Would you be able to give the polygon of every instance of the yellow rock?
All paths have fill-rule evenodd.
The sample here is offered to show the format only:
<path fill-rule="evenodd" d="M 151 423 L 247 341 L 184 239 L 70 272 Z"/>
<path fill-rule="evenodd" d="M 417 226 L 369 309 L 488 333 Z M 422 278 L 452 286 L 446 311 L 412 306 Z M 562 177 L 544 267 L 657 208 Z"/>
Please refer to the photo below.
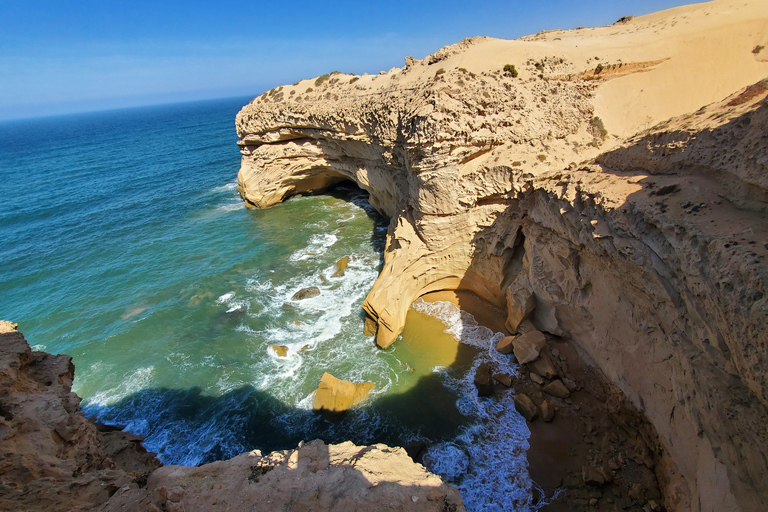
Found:
<path fill-rule="evenodd" d="M 326 372 L 322 377 L 314 398 L 313 409 L 317 411 L 342 412 L 347 410 L 364 401 L 375 386 L 372 382 L 364 382 L 356 384 L 352 382 L 339 379 Z"/>
<path fill-rule="evenodd" d="M 269 345 L 269 348 L 273 349 L 276 353 L 278 357 L 287 357 L 287 351 L 288 347 L 287 346 L 277 345 Z"/>

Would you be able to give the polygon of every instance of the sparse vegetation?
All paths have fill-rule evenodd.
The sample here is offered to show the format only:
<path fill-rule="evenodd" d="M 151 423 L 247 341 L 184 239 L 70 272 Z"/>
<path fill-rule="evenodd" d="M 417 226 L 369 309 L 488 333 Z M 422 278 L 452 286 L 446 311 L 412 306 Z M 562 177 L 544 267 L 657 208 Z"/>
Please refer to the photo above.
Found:
<path fill-rule="evenodd" d="M 512 77 L 513 78 L 517 78 L 518 76 L 518 72 L 513 64 L 505 64 L 503 68 L 503 72 L 507 75 Z"/>
<path fill-rule="evenodd" d="M 435 76 L 441 75 L 446 73 L 446 70 L 443 68 L 441 68 L 436 71 Z"/>
<path fill-rule="evenodd" d="M 763 45 L 757 45 L 753 48 L 752 53 L 754 54 L 758 54 L 766 47 Z"/>
<path fill-rule="evenodd" d="M 603 71 L 604 67 L 602 63 L 599 63 L 596 67 L 594 72 L 595 74 L 599 74 Z"/>
<path fill-rule="evenodd" d="M 314 89 L 310 87 L 308 88 L 307 88 L 305 92 L 308 93 L 313 92 L 314 90 Z"/>
<path fill-rule="evenodd" d="M 314 85 L 317 87 L 319 87 L 323 82 L 327 80 L 330 76 L 329 74 L 325 74 L 320 76 L 315 80 Z"/>
<path fill-rule="evenodd" d="M 603 122 L 600 117 L 594 116 L 590 123 L 590 132 L 595 138 L 599 138 L 601 140 L 605 140 L 608 134 Z"/>
<path fill-rule="evenodd" d="M 548 157 L 544 154 L 538 154 L 537 157 L 538 160 L 542 162 L 544 162 L 547 158 Z"/>
<path fill-rule="evenodd" d="M 352 84 L 359 80 L 359 77 L 355 76 L 356 77 L 351 78 L 349 82 L 349 84 Z"/>

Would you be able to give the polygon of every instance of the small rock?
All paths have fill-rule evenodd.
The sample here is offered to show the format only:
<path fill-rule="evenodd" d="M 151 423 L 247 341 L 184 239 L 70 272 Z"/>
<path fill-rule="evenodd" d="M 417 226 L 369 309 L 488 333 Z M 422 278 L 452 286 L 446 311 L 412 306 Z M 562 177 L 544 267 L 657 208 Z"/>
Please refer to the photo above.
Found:
<path fill-rule="evenodd" d="M 535 372 L 531 372 L 530 375 L 530 379 L 534 382 L 540 385 L 542 385 L 544 382 L 542 378 L 536 373 Z"/>
<path fill-rule="evenodd" d="M 648 509 L 655 512 L 661 509 L 661 507 L 653 500 L 649 500 L 646 506 Z"/>
<path fill-rule="evenodd" d="M 318 296 L 321 294 L 319 288 L 313 286 L 313 287 L 304 288 L 298 291 L 292 296 L 291 300 L 301 300 Z"/>
<path fill-rule="evenodd" d="M 478 390 L 478 396 L 489 396 L 493 394 L 493 386 L 491 376 L 490 369 L 487 363 L 481 363 L 477 369 L 474 378 L 474 383 Z"/>
<path fill-rule="evenodd" d="M 546 422 L 550 422 L 554 418 L 555 412 L 555 408 L 552 403 L 545 399 L 539 406 L 541 413 L 542 419 Z"/>
<path fill-rule="evenodd" d="M 534 421 L 538 416 L 538 408 L 534 402 L 529 397 L 524 394 L 517 394 L 514 399 L 515 409 L 530 422 Z"/>
<path fill-rule="evenodd" d="M 496 348 L 500 353 L 504 354 L 508 354 L 512 353 L 513 349 L 513 342 L 515 338 L 514 336 L 508 336 L 501 339 L 497 344 Z"/>
<path fill-rule="evenodd" d="M 558 374 L 556 369 L 550 358 L 546 354 L 542 353 L 538 358 L 527 364 L 528 368 L 538 374 L 549 379 L 557 378 Z"/>
<path fill-rule="evenodd" d="M 556 358 L 559 358 L 560 353 L 558 349 L 557 348 L 553 348 L 551 351 L 552 356 Z"/>
<path fill-rule="evenodd" d="M 336 271 L 331 277 L 340 277 L 344 276 L 345 272 L 349 262 L 349 258 L 350 257 L 346 256 L 339 259 L 335 264 Z"/>
<path fill-rule="evenodd" d="M 512 383 L 512 379 L 511 375 L 507 374 L 499 373 L 501 374 L 495 374 L 493 377 L 496 381 L 507 387 L 511 387 Z"/>
<path fill-rule="evenodd" d="M 513 340 L 513 348 L 515 356 L 520 364 L 525 364 L 534 360 L 538 357 L 541 350 L 546 345 L 546 337 L 541 331 L 535 330 L 526 333 L 517 337 Z"/>
<path fill-rule="evenodd" d="M 598 499 L 594 498 L 592 498 L 591 500 L 590 498 L 589 504 L 590 506 L 594 506 L 598 504 Z"/>
<path fill-rule="evenodd" d="M 288 348 L 287 346 L 277 345 L 269 345 L 270 349 L 274 350 L 278 357 L 286 357 Z"/>
<path fill-rule="evenodd" d="M 551 382 L 543 387 L 542 391 L 553 396 L 560 398 L 567 398 L 570 394 L 570 392 L 560 379 L 558 379 Z"/>
<path fill-rule="evenodd" d="M 590 485 L 597 486 L 601 486 L 605 483 L 605 479 L 602 475 L 596 468 L 588 466 L 584 466 L 582 469 L 582 477 L 585 484 Z"/>
<path fill-rule="evenodd" d="M 567 377 L 562 378 L 563 385 L 565 385 L 568 390 L 572 392 L 576 390 L 578 387 L 575 382 L 571 379 Z"/>

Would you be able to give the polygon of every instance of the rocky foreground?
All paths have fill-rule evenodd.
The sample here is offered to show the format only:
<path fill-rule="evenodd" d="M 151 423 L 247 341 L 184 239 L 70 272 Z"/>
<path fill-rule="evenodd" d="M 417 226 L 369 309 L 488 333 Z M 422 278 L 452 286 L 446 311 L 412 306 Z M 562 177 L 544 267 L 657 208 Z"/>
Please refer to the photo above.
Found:
<path fill-rule="evenodd" d="M 329 446 L 318 440 L 301 444 L 298 448 L 263 455 L 258 451 L 244 453 L 232 459 L 196 467 L 164 466 L 141 446 L 141 438 L 104 425 L 95 424 L 79 411 L 80 398 L 70 390 L 75 371 L 70 357 L 32 351 L 21 333 L 10 322 L 0 321 L 0 511 L 140 511 L 145 512 L 206 510 L 229 511 L 353 511 L 367 509 L 442 511 L 463 511 L 464 506 L 457 490 L 412 461 L 403 448 L 390 448 L 381 444 L 362 447 L 347 443 Z"/>
<path fill-rule="evenodd" d="M 383 348 L 396 341 L 412 301 L 431 292 L 454 290 L 469 292 L 504 310 L 511 334 L 542 331 L 550 342 L 576 346 L 651 424 L 659 447 L 650 463 L 662 488 L 661 503 L 670 510 L 761 511 L 768 502 L 768 296 L 768 100 L 768 5 L 762 0 L 718 0 L 635 18 L 627 17 L 605 28 L 545 32 L 515 41 L 472 38 L 378 75 L 331 74 L 270 90 L 242 109 L 236 121 L 243 156 L 238 189 L 249 207 L 269 207 L 298 194 L 320 192 L 346 180 L 369 192 L 371 205 L 391 219 L 383 269 L 364 304 L 367 330 Z"/>

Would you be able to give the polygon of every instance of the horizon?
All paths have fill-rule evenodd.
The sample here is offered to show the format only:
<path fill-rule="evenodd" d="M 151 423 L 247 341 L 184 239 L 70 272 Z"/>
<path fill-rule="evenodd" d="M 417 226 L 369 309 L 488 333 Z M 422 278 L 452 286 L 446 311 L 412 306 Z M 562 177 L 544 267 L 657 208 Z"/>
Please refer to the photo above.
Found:
<path fill-rule="evenodd" d="M 0 0 L 0 12 L 7 28 L 0 36 L 0 89 L 0 122 L 235 97 L 254 97 L 276 86 L 338 70 L 359 75 L 403 66 L 406 55 L 420 59 L 466 37 L 479 36 L 513 39 L 546 30 L 608 25 L 625 15 L 637 16 L 692 3 L 684 0 L 632 0 L 619 5 L 609 0 L 549 0 L 533 5 L 513 1 L 503 5 L 487 0 L 472 5 L 470 14 L 460 2 L 422 2 L 417 5 L 399 2 L 357 4 L 345 0 L 322 8 L 299 5 L 289 11 L 274 5 L 260 6 L 258 13 L 244 13 L 241 6 L 226 1 L 213 8 L 203 2 L 182 3 L 172 0 L 157 4 L 144 0 L 114 2 L 107 6 L 93 0 L 85 0 L 68 9 L 54 0 L 35 0 L 21 4 Z"/>

